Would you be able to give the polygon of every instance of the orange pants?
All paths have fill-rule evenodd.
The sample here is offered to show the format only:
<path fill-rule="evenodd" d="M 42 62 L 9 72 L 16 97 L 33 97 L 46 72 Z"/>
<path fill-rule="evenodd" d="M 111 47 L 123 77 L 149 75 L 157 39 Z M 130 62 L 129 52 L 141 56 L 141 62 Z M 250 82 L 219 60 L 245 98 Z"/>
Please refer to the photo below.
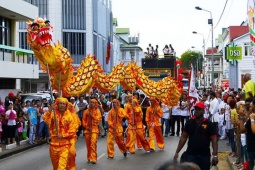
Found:
<path fill-rule="evenodd" d="M 76 164 L 75 160 L 76 154 L 76 147 L 75 149 L 76 144 L 76 140 L 77 140 L 76 136 L 70 140 L 70 143 L 71 145 L 69 149 L 68 161 L 67 165 L 67 169 L 70 170 L 76 170 Z"/>
<path fill-rule="evenodd" d="M 51 161 L 53 166 L 53 170 L 66 170 L 67 168 L 67 164 L 69 152 L 70 145 L 56 146 L 51 145 L 49 149 Z"/>
<path fill-rule="evenodd" d="M 150 126 L 149 129 L 149 140 L 150 148 L 155 150 L 155 145 L 154 136 L 156 136 L 156 140 L 157 144 L 160 149 L 164 149 L 164 138 L 163 138 L 161 126 Z"/>
<path fill-rule="evenodd" d="M 87 150 L 87 160 L 90 162 L 96 162 L 97 160 L 97 147 L 98 133 L 85 133 L 85 138 Z"/>
<path fill-rule="evenodd" d="M 136 130 L 136 135 L 138 138 L 138 139 L 140 142 L 145 151 L 149 151 L 150 150 L 150 146 L 145 136 L 145 132 L 143 128 L 141 129 L 136 129 L 135 132 Z"/>
<path fill-rule="evenodd" d="M 148 142 L 145 137 L 145 134 L 144 129 L 140 128 L 142 129 L 135 129 L 134 132 L 134 134 L 132 130 L 133 129 L 128 130 L 128 135 L 129 133 L 130 137 L 129 143 L 126 143 L 127 148 L 128 148 L 130 153 L 135 153 L 135 146 L 136 136 L 137 138 L 140 142 L 142 147 L 143 147 L 145 151 L 149 151 L 150 150 L 150 146 Z"/>
<path fill-rule="evenodd" d="M 115 140 L 119 148 L 122 153 L 125 153 L 126 151 L 126 146 L 124 142 L 124 139 L 122 133 L 117 133 L 114 137 L 114 134 L 110 132 L 108 133 L 107 142 L 107 147 L 108 157 L 114 157 L 114 140 Z M 115 139 L 114 138 L 115 136 Z"/>
<path fill-rule="evenodd" d="M 136 134 L 136 135 L 137 148 L 142 148 L 142 146 L 139 136 L 138 138 L 138 134 Z"/>
<path fill-rule="evenodd" d="M 126 143 L 126 147 L 129 151 L 131 153 L 135 153 L 135 143 L 136 139 L 135 130 L 131 129 L 133 128 L 128 128 L 127 133 Z"/>

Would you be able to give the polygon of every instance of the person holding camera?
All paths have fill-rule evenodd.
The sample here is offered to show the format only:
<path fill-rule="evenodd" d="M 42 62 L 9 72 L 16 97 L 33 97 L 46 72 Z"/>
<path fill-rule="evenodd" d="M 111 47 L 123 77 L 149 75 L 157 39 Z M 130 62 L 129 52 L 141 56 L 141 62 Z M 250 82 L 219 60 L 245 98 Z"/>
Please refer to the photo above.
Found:
<path fill-rule="evenodd" d="M 39 109 L 40 122 L 39 126 L 38 135 L 38 140 L 39 142 L 42 141 L 43 137 L 43 135 L 45 135 L 47 143 L 49 144 L 49 129 L 48 125 L 44 122 L 42 118 L 45 112 L 47 112 L 49 109 L 48 102 L 46 98 L 43 98 L 42 101 L 42 105 Z"/>

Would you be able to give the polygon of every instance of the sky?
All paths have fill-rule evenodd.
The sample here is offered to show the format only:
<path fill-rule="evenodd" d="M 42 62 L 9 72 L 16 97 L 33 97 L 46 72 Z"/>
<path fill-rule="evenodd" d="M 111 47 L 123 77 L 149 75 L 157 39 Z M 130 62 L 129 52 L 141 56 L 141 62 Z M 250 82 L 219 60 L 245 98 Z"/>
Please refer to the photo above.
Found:
<path fill-rule="evenodd" d="M 211 48 L 212 44 L 211 29 L 211 25 L 208 24 L 208 21 L 211 17 L 210 13 L 202 10 L 196 10 L 195 7 L 198 6 L 212 13 L 213 23 L 215 28 L 213 29 L 214 41 L 214 47 L 215 45 L 215 38 L 217 38 L 219 34 L 222 34 L 222 28 L 226 28 L 230 26 L 238 26 L 247 19 L 247 0 L 112 0 L 112 5 L 113 17 L 117 18 L 118 28 L 129 28 L 131 37 L 140 34 L 140 41 L 139 45 L 145 52 L 150 42 L 152 46 L 159 45 L 159 54 L 163 54 L 162 50 L 166 44 L 172 44 L 172 45 L 176 52 L 178 57 L 183 53 L 188 50 L 203 51 L 203 35 L 205 40 L 205 49 Z M 193 30 L 204 35 L 193 34 Z M 223 14 L 220 20 L 221 14 L 226 3 L 226 6 Z M 196 48 L 191 48 L 193 46 Z"/>

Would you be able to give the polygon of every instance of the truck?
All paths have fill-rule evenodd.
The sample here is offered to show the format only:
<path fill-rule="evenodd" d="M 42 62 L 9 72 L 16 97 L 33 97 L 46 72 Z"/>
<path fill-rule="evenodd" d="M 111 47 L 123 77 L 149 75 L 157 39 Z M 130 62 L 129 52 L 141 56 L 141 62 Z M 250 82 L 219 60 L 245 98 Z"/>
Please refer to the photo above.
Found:
<path fill-rule="evenodd" d="M 175 66 L 176 58 L 173 56 L 165 58 L 143 58 L 142 61 L 142 68 L 144 71 L 145 75 L 149 77 L 150 80 L 158 81 L 169 75 L 175 79 L 176 75 L 176 68 Z"/>

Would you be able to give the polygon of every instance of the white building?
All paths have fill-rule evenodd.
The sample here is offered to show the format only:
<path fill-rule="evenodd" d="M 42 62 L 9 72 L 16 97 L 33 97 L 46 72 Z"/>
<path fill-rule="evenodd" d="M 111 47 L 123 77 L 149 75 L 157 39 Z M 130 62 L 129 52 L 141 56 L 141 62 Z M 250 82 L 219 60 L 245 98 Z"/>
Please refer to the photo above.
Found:
<path fill-rule="evenodd" d="M 39 79 L 39 66 L 35 64 L 34 59 L 32 55 L 34 51 L 27 50 L 19 47 L 19 42 L 17 41 L 18 37 L 18 32 L 17 28 L 18 24 L 17 21 L 27 21 L 27 19 L 31 19 L 38 15 L 38 8 L 35 6 L 27 3 L 21 0 L 10 0 L 6 1 L 2 0 L 0 2 L 0 64 L 0 96 L 3 100 L 11 90 L 15 93 L 22 88 L 21 83 L 23 79 Z"/>
<path fill-rule="evenodd" d="M 68 49 L 74 61 L 73 63 L 75 66 L 79 65 L 86 55 L 96 55 L 96 56 L 105 72 L 110 72 L 113 65 L 113 61 L 112 59 L 108 65 L 106 63 L 106 54 L 107 48 L 108 36 L 110 36 L 111 45 L 113 41 L 112 14 L 111 0 L 77 0 L 73 1 L 67 0 L 23 0 L 33 5 L 37 6 L 39 10 L 39 14 L 32 16 L 34 17 L 38 16 L 44 18 L 42 17 L 46 17 L 50 22 L 54 29 L 53 36 L 53 42 L 57 43 L 58 40 L 64 47 Z M 47 74 L 40 71 L 40 77 L 36 80 L 32 80 L 30 88 L 31 88 L 33 92 L 48 89 L 48 78 Z M 30 48 L 26 41 L 26 29 L 27 27 L 25 23 L 19 23 L 19 46 L 26 49 L 30 49 Z M 29 89 L 29 85 L 30 79 L 27 79 L 22 82 L 22 88 Z M 111 57 L 113 54 L 113 48 L 111 48 Z"/>

